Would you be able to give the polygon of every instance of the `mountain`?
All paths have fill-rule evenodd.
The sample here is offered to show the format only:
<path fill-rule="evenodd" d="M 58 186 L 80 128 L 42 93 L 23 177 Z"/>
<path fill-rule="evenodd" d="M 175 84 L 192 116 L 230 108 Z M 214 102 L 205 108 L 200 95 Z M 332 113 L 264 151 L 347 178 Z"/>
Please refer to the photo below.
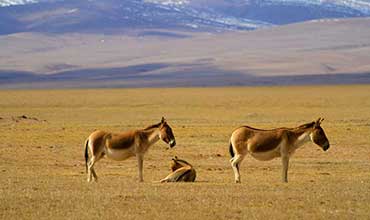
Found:
<path fill-rule="evenodd" d="M 4 7 L 14 5 L 23 5 L 27 4 L 36 3 L 40 1 L 34 0 L 1 0 L 0 3 L 0 7 Z"/>
<path fill-rule="evenodd" d="M 244 18 L 252 20 L 257 20 L 278 25 L 317 19 L 330 18 L 360 17 L 369 16 L 370 14 L 370 0 L 332 0 L 328 1 L 318 0 L 198 0 L 189 2 L 196 8 L 209 8 L 218 13 L 225 15 L 232 15 L 240 18 Z M 151 0 L 157 2 L 162 0 Z"/>
<path fill-rule="evenodd" d="M 23 5 L 4 7 L 0 8 L 0 34 L 7 34 L 21 32 L 44 32 L 53 33 L 76 32 L 113 32 L 144 28 L 154 28 L 196 31 L 212 31 L 233 30 L 237 29 L 248 30 L 258 27 L 271 25 L 270 24 L 258 21 L 251 21 L 247 19 L 200 11 L 191 7 L 180 8 L 173 5 L 166 5 L 148 2 L 140 0 L 106 0 L 102 1 L 98 0 L 66 0 L 64 1 L 48 1 Z"/>
<path fill-rule="evenodd" d="M 0 36 L 0 88 L 44 88 L 75 87 L 96 87 L 199 86 L 264 85 L 299 84 L 366 83 L 370 83 L 370 18 L 353 18 L 351 19 L 325 19 L 260 29 L 252 31 L 233 31 L 220 33 L 186 32 L 163 30 L 138 30 L 137 35 L 90 33 L 47 34 L 41 33 L 21 33 Z"/>
<path fill-rule="evenodd" d="M 144 28 L 196 31 L 221 32 L 227 30 L 249 30 L 269 26 L 286 24 L 310 20 L 328 18 L 365 17 L 370 15 L 370 0 L 333 0 L 329 1 L 317 0 L 103 0 L 0 0 L 0 16 L 0 34 L 6 34 L 31 31 L 36 32 L 61 33 L 68 32 L 113 32 Z"/>
<path fill-rule="evenodd" d="M 0 88 L 91 87 L 163 86 L 257 85 L 325 83 L 370 83 L 370 18 L 363 18 L 370 16 L 369 0 L 178 0 L 9 0 L 0 0 L 0 53 Z"/>

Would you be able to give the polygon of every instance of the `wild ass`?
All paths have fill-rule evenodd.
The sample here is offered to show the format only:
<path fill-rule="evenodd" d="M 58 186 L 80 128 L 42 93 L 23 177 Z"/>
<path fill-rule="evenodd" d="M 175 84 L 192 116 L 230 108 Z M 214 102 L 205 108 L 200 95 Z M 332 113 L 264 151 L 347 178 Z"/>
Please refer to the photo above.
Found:
<path fill-rule="evenodd" d="M 161 183 L 166 182 L 194 182 L 196 177 L 196 172 L 192 165 L 186 161 L 181 159 L 178 159 L 176 155 L 172 160 L 171 163 L 171 167 L 172 173 L 171 173 L 165 178 L 160 181 Z"/>
<path fill-rule="evenodd" d="M 103 131 L 95 131 L 88 137 L 85 143 L 85 156 L 86 170 L 88 174 L 88 182 L 92 181 L 92 175 L 97 182 L 97 176 L 94 167 L 95 163 L 100 160 L 104 155 L 111 159 L 121 161 L 133 156 L 136 156 L 138 164 L 139 177 L 139 181 L 143 182 L 143 158 L 148 149 L 160 139 L 169 144 L 171 148 L 175 146 L 176 142 L 171 128 L 163 117 L 161 122 L 147 127 L 146 128 L 118 133 L 111 133 Z M 91 158 L 89 160 L 89 153 L 91 154 Z"/>
<path fill-rule="evenodd" d="M 240 127 L 233 131 L 231 136 L 229 149 L 231 157 L 232 157 L 230 161 L 235 177 L 235 183 L 241 183 L 239 168 L 242 161 L 248 153 L 257 160 L 266 161 L 277 157 L 281 157 L 283 166 L 282 173 L 282 178 L 283 182 L 288 182 L 288 172 L 289 158 L 293 155 L 294 151 L 307 142 L 311 141 L 321 147 L 325 151 L 329 149 L 329 142 L 322 127 L 320 126 L 323 119 L 319 118 L 317 121 L 301 125 L 295 128 L 278 128 L 270 130 L 266 130 L 258 129 L 247 126 Z"/>

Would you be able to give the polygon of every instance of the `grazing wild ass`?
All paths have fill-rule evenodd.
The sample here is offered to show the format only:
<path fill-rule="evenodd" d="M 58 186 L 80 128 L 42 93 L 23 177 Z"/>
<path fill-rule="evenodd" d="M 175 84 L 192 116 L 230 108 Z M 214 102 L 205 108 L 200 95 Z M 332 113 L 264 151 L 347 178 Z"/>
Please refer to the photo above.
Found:
<path fill-rule="evenodd" d="M 160 181 L 161 183 L 166 182 L 194 182 L 196 177 L 196 172 L 192 165 L 186 161 L 181 159 L 179 159 L 175 156 L 172 160 L 171 163 L 171 167 L 172 173 L 171 173 L 165 178 Z"/>
<path fill-rule="evenodd" d="M 235 182 L 240 184 L 240 175 L 239 168 L 242 161 L 247 154 L 249 154 L 258 160 L 265 161 L 270 160 L 277 157 L 281 157 L 283 166 L 282 173 L 282 178 L 283 182 L 288 182 L 287 172 L 288 172 L 289 159 L 297 148 L 310 141 L 318 145 L 325 151 L 329 149 L 329 142 L 321 125 L 323 119 L 319 118 L 317 121 L 301 125 L 295 128 L 278 128 L 270 130 L 263 130 L 254 128 L 247 126 L 240 127 L 233 131 L 230 140 L 229 150 L 232 157 L 230 161 L 235 177 Z"/>
<path fill-rule="evenodd" d="M 88 174 L 88 182 L 92 181 L 92 175 L 97 182 L 97 176 L 94 169 L 94 164 L 104 156 L 114 160 L 124 160 L 135 155 L 138 163 L 139 181 L 143 182 L 143 161 L 144 155 L 150 147 L 160 139 L 169 144 L 171 148 L 175 146 L 176 142 L 171 128 L 163 117 L 161 122 L 147 127 L 143 129 L 122 132 L 120 133 L 111 133 L 103 131 L 95 131 L 88 137 L 85 143 L 85 156 L 86 170 Z M 91 154 L 91 158 L 89 160 L 89 153 Z"/>

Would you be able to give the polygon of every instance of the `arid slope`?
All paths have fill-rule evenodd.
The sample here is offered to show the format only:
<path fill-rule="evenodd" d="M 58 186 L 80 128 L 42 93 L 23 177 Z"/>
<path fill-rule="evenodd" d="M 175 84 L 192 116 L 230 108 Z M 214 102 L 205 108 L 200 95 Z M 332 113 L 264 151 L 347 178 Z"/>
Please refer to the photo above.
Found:
<path fill-rule="evenodd" d="M 193 85 L 200 81 L 199 85 L 207 85 L 264 84 L 257 82 L 265 80 L 269 84 L 273 84 L 274 80 L 263 78 L 253 81 L 253 77 L 266 77 L 308 75 L 315 75 L 352 74 L 355 79 L 357 74 L 368 74 L 370 70 L 370 19 L 366 18 L 358 19 L 332 20 L 321 20 L 250 31 L 213 34 L 209 33 L 169 32 L 165 30 L 138 30 L 134 32 L 112 35 L 82 34 L 48 35 L 33 33 L 14 34 L 0 37 L 0 86 L 4 88 L 17 84 L 30 87 L 30 82 L 39 85 L 45 84 L 65 87 L 69 85 L 76 87 L 80 85 L 105 87 L 110 85 L 115 86 L 164 86 L 156 81 L 176 86 Z M 341 81 L 340 75 L 337 81 Z"/>

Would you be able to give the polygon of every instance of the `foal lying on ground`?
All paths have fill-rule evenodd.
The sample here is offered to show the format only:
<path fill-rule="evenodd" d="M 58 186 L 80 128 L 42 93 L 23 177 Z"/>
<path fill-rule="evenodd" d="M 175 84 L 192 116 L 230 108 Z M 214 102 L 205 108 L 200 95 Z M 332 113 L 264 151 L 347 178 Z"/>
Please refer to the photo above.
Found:
<path fill-rule="evenodd" d="M 196 177 L 196 172 L 192 165 L 186 161 L 184 160 L 179 159 L 175 156 L 172 160 L 171 163 L 171 167 L 172 173 L 171 173 L 165 178 L 160 181 L 161 182 L 194 182 Z"/>
<path fill-rule="evenodd" d="M 281 157 L 283 166 L 282 177 L 283 182 L 288 182 L 287 172 L 288 172 L 289 159 L 297 148 L 310 141 L 318 145 L 325 151 L 329 148 L 329 142 L 321 125 L 323 119 L 319 118 L 317 121 L 301 125 L 295 128 L 278 128 L 270 130 L 263 130 L 245 126 L 235 129 L 231 136 L 229 150 L 232 157 L 230 161 L 234 172 L 236 183 L 240 183 L 240 175 L 239 168 L 242 161 L 247 154 L 249 154 L 256 159 L 264 161 L 270 160 L 277 157 Z"/>
<path fill-rule="evenodd" d="M 143 161 L 144 155 L 150 147 L 160 139 L 162 139 L 165 143 L 169 144 L 171 148 L 175 146 L 176 142 L 171 128 L 163 117 L 160 123 L 149 126 L 145 128 L 131 131 L 127 131 L 119 133 L 111 133 L 103 131 L 95 131 L 89 136 L 85 143 L 85 154 L 86 170 L 88 173 L 88 182 L 92 181 L 92 175 L 97 182 L 97 176 L 94 169 L 94 164 L 104 156 L 114 160 L 124 160 L 135 155 L 138 161 L 139 181 L 143 182 L 143 176 L 142 172 L 143 168 Z M 89 160 L 89 153 L 91 154 L 91 158 Z"/>

